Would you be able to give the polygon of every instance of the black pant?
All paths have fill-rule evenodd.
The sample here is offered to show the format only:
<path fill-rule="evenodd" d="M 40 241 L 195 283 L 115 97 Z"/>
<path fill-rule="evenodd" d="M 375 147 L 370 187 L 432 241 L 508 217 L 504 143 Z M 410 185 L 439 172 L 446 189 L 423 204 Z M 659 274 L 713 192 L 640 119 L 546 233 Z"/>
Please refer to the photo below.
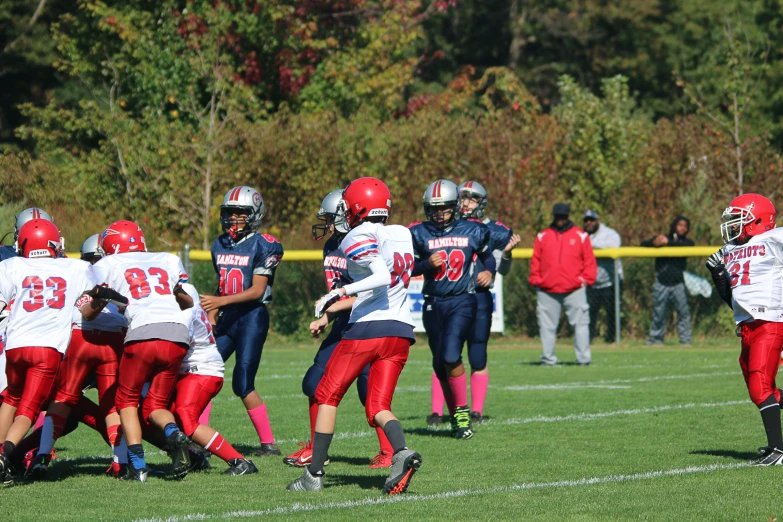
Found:
<path fill-rule="evenodd" d="M 597 321 L 600 308 L 603 307 L 606 311 L 607 322 L 604 340 L 608 343 L 615 342 L 616 338 L 614 290 L 614 286 L 604 287 L 606 288 L 595 289 L 588 286 L 587 293 L 587 297 L 590 309 L 590 336 L 591 340 L 596 337 Z M 620 293 L 622 293 L 622 282 L 620 282 Z"/>

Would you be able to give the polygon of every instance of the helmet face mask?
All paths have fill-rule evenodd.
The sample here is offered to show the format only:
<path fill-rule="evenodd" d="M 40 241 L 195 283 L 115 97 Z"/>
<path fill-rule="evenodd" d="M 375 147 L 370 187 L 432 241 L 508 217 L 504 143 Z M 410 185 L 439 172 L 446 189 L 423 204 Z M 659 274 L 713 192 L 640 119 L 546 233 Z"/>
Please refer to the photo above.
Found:
<path fill-rule="evenodd" d="M 451 224 L 456 219 L 457 209 L 452 205 L 425 205 L 425 213 L 429 221 L 439 228 L 444 228 Z"/>
<path fill-rule="evenodd" d="M 459 214 L 460 210 L 460 200 L 457 185 L 448 180 L 437 180 L 428 186 L 423 197 L 425 215 L 430 222 L 438 228 L 446 228 L 454 222 Z"/>
<path fill-rule="evenodd" d="M 720 227 L 721 235 L 725 243 L 734 242 L 738 244 L 745 244 L 751 237 L 762 234 L 775 228 L 776 210 L 773 203 L 766 197 L 756 194 L 745 194 L 734 199 L 724 211 L 722 215 L 723 222 Z"/>
<path fill-rule="evenodd" d="M 220 220 L 223 230 L 229 234 L 233 240 L 239 239 L 258 229 L 266 212 L 266 208 L 263 199 L 258 191 L 249 186 L 237 186 L 227 192 L 220 207 Z"/>

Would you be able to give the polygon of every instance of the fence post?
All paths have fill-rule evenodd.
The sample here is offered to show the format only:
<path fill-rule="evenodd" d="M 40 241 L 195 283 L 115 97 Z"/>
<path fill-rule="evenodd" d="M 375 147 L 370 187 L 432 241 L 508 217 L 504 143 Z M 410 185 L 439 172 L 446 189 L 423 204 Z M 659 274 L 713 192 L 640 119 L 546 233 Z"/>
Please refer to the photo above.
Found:
<path fill-rule="evenodd" d="M 621 341 L 620 337 L 621 333 L 621 320 L 620 285 L 619 273 L 620 259 L 615 257 L 614 262 L 614 296 L 615 318 L 615 336 L 617 345 L 620 345 Z"/>
<path fill-rule="evenodd" d="M 184 249 L 184 267 L 189 277 L 192 277 L 192 264 L 190 258 L 190 254 L 191 248 L 189 244 L 185 244 Z"/>

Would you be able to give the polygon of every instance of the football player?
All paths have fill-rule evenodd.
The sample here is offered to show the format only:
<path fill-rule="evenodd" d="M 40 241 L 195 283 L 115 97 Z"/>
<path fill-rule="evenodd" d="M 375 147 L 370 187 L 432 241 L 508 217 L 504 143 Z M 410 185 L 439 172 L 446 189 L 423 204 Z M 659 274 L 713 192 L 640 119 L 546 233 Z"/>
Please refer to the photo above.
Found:
<path fill-rule="evenodd" d="M 311 439 L 301 444 L 302 448 L 284 459 L 285 464 L 300 467 L 308 465 L 312 457 L 312 441 L 314 436 L 318 405 L 315 399 L 315 392 L 324 372 L 327 363 L 347 327 L 355 297 L 345 297 L 331 306 L 328 312 L 310 324 L 311 335 L 318 337 L 328 326 L 329 322 L 334 322 L 331 331 L 321 344 L 312 365 L 305 374 L 302 384 L 303 393 L 309 398 L 310 426 Z M 330 192 L 324 199 L 316 218 L 324 223 L 313 225 L 312 230 L 313 239 L 317 241 L 330 234 L 323 248 L 324 268 L 328 290 L 331 291 L 353 282 L 348 272 L 347 258 L 340 250 L 340 243 L 348 231 L 344 218 L 338 210 L 342 197 L 343 189 Z M 392 449 L 381 427 L 375 427 L 380 443 L 380 452 L 370 461 L 370 468 L 384 468 L 391 465 Z M 369 364 L 360 373 L 357 382 L 357 390 L 363 407 L 366 402 Z"/>
<path fill-rule="evenodd" d="M 91 321 L 82 320 L 81 306 L 93 300 L 88 296 L 83 296 L 77 301 L 73 316 L 73 328 L 68 349 L 59 369 L 55 399 L 47 410 L 38 452 L 29 469 L 28 478 L 35 480 L 43 479 L 51 459 L 51 452 L 57 438 L 61 435 L 72 410 L 82 398 L 82 392 L 90 375 L 95 373 L 101 413 L 107 427 L 107 437 L 114 453 L 116 473 L 119 474 L 121 465 L 127 464 L 127 446 L 121 440 L 120 419 L 115 406 L 117 372 L 127 325 L 123 312 L 113 303 L 102 302 L 97 304 L 98 315 Z M 81 260 L 94 264 L 104 256 L 99 244 L 100 234 L 95 234 L 87 239 L 81 247 Z"/>
<path fill-rule="evenodd" d="M 783 348 L 783 273 L 779 270 L 783 262 L 783 229 L 775 229 L 776 210 L 769 198 L 756 194 L 745 194 L 732 200 L 724 212 L 720 231 L 726 245 L 708 259 L 707 266 L 720 295 L 732 307 L 741 343 L 740 366 L 752 401 L 759 409 L 767 438 L 767 446 L 759 449 L 762 455 L 756 464 L 760 466 L 783 465 L 783 435 L 781 431 L 781 394 L 775 381 Z"/>
<path fill-rule="evenodd" d="M 0 474 L 9 480 L 12 473 L 10 459 L 14 458 L 16 447 L 30 428 L 51 392 L 62 357 L 67 348 L 70 335 L 74 305 L 85 291 L 96 300 L 82 306 L 81 313 L 89 320 L 98 314 L 98 305 L 104 297 L 120 302 L 126 301 L 123 297 L 110 289 L 97 286 L 97 280 L 89 263 L 74 259 L 54 259 L 61 255 L 61 235 L 56 226 L 48 220 L 32 219 L 20 228 L 17 238 L 20 256 L 11 258 L 0 263 L 0 309 L 14 300 L 6 331 L 6 349 L 8 387 L 5 400 L 0 410 L 0 439 L 5 441 L 0 449 Z"/>
<path fill-rule="evenodd" d="M 269 327 L 269 316 L 266 305 L 271 302 L 275 270 L 283 256 L 283 247 L 273 235 L 256 233 L 266 212 L 266 208 L 260 193 L 249 186 L 239 186 L 229 190 L 222 201 L 220 222 L 225 232 L 215 240 L 211 248 L 212 260 L 219 282 L 216 296 L 200 295 L 202 307 L 209 313 L 213 325 L 219 309 L 220 314 L 216 324 L 215 335 L 218 349 L 225 362 L 235 352 L 236 358 L 232 379 L 232 389 L 235 395 L 241 398 L 260 441 L 260 448 L 254 453 L 258 456 L 281 455 L 275 443 L 265 404 L 255 389 L 255 380 Z"/>
<path fill-rule="evenodd" d="M 120 361 L 116 398 L 116 407 L 119 412 L 123 433 L 128 446 L 129 467 L 123 479 L 146 482 L 148 475 L 142 443 L 142 431 L 137 410 L 144 384 L 150 381 L 149 390 L 142 406 L 142 419 L 163 430 L 174 459 L 173 476 L 181 479 L 190 469 L 190 459 L 187 449 L 190 441 L 178 427 L 169 409 L 170 398 L 176 382 L 180 366 L 189 348 L 189 323 L 182 314 L 182 310 L 192 307 L 194 302 L 181 285 L 188 277 L 179 258 L 172 254 L 147 252 L 145 236 L 137 223 L 122 220 L 113 223 L 102 233 L 100 246 L 105 255 L 93 267 L 99 280 L 126 297 L 128 302 L 125 312 L 128 328 Z"/>
<path fill-rule="evenodd" d="M 391 469 L 382 493 L 392 495 L 406 491 L 414 472 L 418 470 L 422 460 L 419 454 L 407 448 L 402 426 L 391 411 L 392 398 L 400 374 L 407 360 L 410 345 L 415 341 L 406 290 L 414 262 L 410 231 L 398 225 L 384 226 L 391 209 L 391 195 L 386 185 L 376 178 L 361 178 L 352 182 L 344 191 L 342 208 L 349 231 L 340 243 L 340 248 L 347 258 L 349 275 L 354 282 L 331 291 L 316 303 L 315 312 L 318 319 L 330 307 L 346 296 L 358 296 L 352 308 L 349 323 L 328 362 L 316 392 L 316 400 L 319 405 L 313 442 L 312 460 L 301 476 L 288 486 L 289 491 L 318 491 L 323 489 L 324 466 L 335 427 L 337 408 L 345 392 L 369 362 L 370 368 L 365 410 L 369 425 L 383 429 L 393 449 Z"/>
<path fill-rule="evenodd" d="M 428 186 L 424 194 L 424 208 L 428 221 L 410 225 L 416 259 L 414 275 L 424 274 L 424 289 L 423 321 L 433 358 L 433 367 L 450 412 L 452 435 L 459 439 L 470 439 L 473 433 L 467 398 L 467 381 L 461 355 L 463 345 L 468 338 L 470 329 L 475 326 L 477 305 L 475 286 L 490 288 L 496 268 L 490 241 L 491 231 L 483 224 L 470 220 L 459 220 L 459 194 L 457 185 L 447 180 L 438 180 Z M 474 255 L 482 263 L 483 269 L 475 276 L 473 272 Z M 430 414 L 427 422 L 433 422 Z"/>
<path fill-rule="evenodd" d="M 208 425 L 200 424 L 199 417 L 209 403 L 222 389 L 224 378 L 224 363 L 215 343 L 212 327 L 205 312 L 201 306 L 195 287 L 187 283 L 182 286 L 194 302 L 194 307 L 183 312 L 189 322 L 190 348 L 180 367 L 180 377 L 176 385 L 176 396 L 172 410 L 178 423 L 186 434 L 195 442 L 225 461 L 230 466 L 225 475 L 243 475 L 258 472 L 255 464 L 236 451 L 232 445 L 219 433 Z"/>

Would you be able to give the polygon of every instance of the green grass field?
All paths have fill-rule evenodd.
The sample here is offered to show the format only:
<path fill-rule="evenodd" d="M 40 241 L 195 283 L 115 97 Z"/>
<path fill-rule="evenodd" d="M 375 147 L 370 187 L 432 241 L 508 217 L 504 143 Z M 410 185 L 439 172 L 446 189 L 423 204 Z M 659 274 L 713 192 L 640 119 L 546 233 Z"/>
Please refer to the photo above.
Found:
<path fill-rule="evenodd" d="M 783 470 L 747 467 L 766 440 L 757 409 L 749 402 L 737 362 L 737 340 L 701 342 L 686 350 L 675 345 L 652 349 L 634 343 L 621 349 L 604 345 L 595 345 L 591 367 L 574 366 L 571 345 L 561 342 L 557 353 L 567 363 L 553 368 L 538 366 L 538 343 L 497 339 L 490 344 L 491 387 L 485 412 L 490 420 L 477 428 L 473 440 L 453 441 L 445 429 L 428 429 L 430 365 L 425 341 L 415 345 L 395 396 L 394 408 L 406 430 L 409 446 L 423 454 L 423 464 L 405 496 L 380 497 L 386 470 L 371 470 L 366 466 L 377 450 L 377 439 L 368 426 L 353 388 L 341 407 L 326 478 L 327 489 L 320 493 L 293 493 L 284 489 L 301 471 L 284 465 L 280 458 L 254 458 L 261 473 L 243 477 L 223 477 L 226 464 L 212 456 L 213 470 L 175 482 L 151 477 L 147 484 L 125 483 L 102 476 L 110 456 L 98 435 L 85 427 L 57 442 L 58 456 L 49 471 L 53 481 L 0 489 L 2 520 L 225 520 L 244 519 L 461 520 L 765 520 L 783 515 L 779 489 Z M 307 433 L 306 399 L 300 393 L 301 378 L 317 346 L 268 341 L 256 385 L 267 402 L 274 430 L 284 454 L 295 450 Z M 240 401 L 232 396 L 228 382 L 213 406 L 212 424 L 242 451 L 250 451 L 258 443 Z M 148 462 L 165 470 L 167 457 L 148 448 Z"/>

